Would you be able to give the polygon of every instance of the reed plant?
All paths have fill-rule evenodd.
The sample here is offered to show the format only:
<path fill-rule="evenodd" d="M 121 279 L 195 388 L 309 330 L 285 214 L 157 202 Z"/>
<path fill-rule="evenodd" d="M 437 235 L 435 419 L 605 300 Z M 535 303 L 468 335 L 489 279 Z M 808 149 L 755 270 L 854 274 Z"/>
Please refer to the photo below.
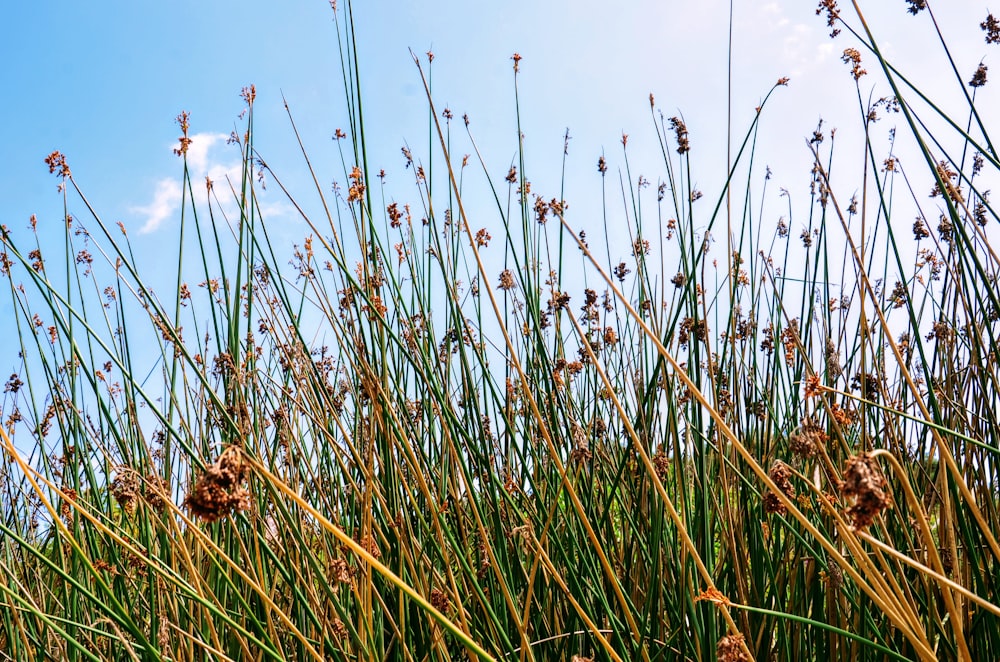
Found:
<path fill-rule="evenodd" d="M 409 202 L 388 197 L 367 149 L 379 127 L 366 126 L 351 2 L 333 10 L 349 121 L 334 143 L 344 172 L 331 194 L 310 166 L 315 194 L 304 197 L 254 148 L 254 87 L 243 89 L 242 174 L 234 181 L 195 183 L 188 168 L 189 116 L 178 116 L 184 192 L 170 284 L 137 259 L 128 233 L 92 207 L 62 153 L 47 157 L 66 204 L 61 242 L 2 228 L 2 266 L 15 316 L 8 336 L 24 362 L 3 389 L 0 652 L 5 659 L 726 660 L 991 659 L 1000 654 L 998 460 L 1000 303 L 995 211 L 984 188 L 1000 167 L 990 134 L 990 112 L 974 102 L 986 68 L 967 81 L 957 72 L 951 92 L 968 102 L 966 116 L 950 117 L 883 55 L 856 2 L 846 10 L 824 0 L 817 11 L 845 43 L 845 74 L 858 83 L 858 121 L 866 137 L 863 162 L 833 177 L 835 137 L 820 125 L 811 139 L 812 198 L 776 221 L 761 201 L 782 197 L 754 164 L 758 122 L 746 128 L 714 193 L 694 189 L 690 153 L 697 141 L 681 117 L 666 117 L 650 97 L 651 125 L 663 167 L 657 187 L 630 176 L 627 138 L 618 157 L 599 156 L 592 176 L 613 214 L 609 169 L 621 171 L 631 255 L 613 260 L 608 237 L 583 236 L 562 193 L 531 190 L 524 139 L 517 127 L 517 160 L 504 177 L 481 157 L 470 125 L 438 105 L 429 82 L 430 58 L 414 56 L 415 76 L 425 84 L 429 148 L 423 156 L 404 147 L 401 166 L 413 180 Z M 307 230 L 295 247 L 279 242 L 259 203 L 263 182 L 287 195 Z M 874 137 L 888 114 L 919 156 L 911 164 Z M 462 182 L 475 176 L 492 195 L 469 204 Z M 928 2 L 911 0 L 899 7 L 937 25 Z M 861 82 L 883 78 L 887 96 L 868 101 Z M 991 15 L 982 23 L 987 42 L 1000 41 L 1000 24 Z M 514 101 L 521 57 L 513 55 Z"/>

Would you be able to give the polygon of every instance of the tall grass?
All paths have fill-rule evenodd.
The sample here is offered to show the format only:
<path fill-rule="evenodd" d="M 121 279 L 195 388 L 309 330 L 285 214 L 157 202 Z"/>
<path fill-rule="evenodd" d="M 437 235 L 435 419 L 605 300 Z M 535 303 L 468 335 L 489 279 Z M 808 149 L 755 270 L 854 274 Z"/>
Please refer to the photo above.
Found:
<path fill-rule="evenodd" d="M 605 659 L 992 659 L 1000 652 L 998 468 L 998 260 L 993 243 L 997 218 L 982 186 L 1000 167 L 983 110 L 968 87 L 968 118 L 949 118 L 882 55 L 856 4 L 850 22 L 831 1 L 820 7 L 857 50 L 845 51 L 845 76 L 854 73 L 867 152 L 852 172 L 833 178 L 834 137 L 819 127 L 812 140 L 813 198 L 775 224 L 760 202 L 776 195 L 753 165 L 758 123 L 749 127 L 717 192 L 703 198 L 693 187 L 687 126 L 650 108 L 663 168 L 655 208 L 647 184 L 628 175 L 628 144 L 621 150 L 632 256 L 613 260 L 607 245 L 577 233 L 565 200 L 529 190 L 523 141 L 506 179 L 482 161 L 469 127 L 435 104 L 424 59 L 413 60 L 426 87 L 431 152 L 402 156 L 414 183 L 410 202 L 388 200 L 365 150 L 376 128 L 365 127 L 351 2 L 335 14 L 350 125 L 336 143 L 345 172 L 332 197 L 314 173 L 315 199 L 288 198 L 309 228 L 301 243 L 289 248 L 273 239 L 258 198 L 260 184 L 291 190 L 254 147 L 254 88 L 247 88 L 242 177 L 197 187 L 187 168 L 188 117 L 181 114 L 184 200 L 176 243 L 176 282 L 165 290 L 135 255 L 125 228 L 103 220 L 58 152 L 47 160 L 63 189 L 66 222 L 61 245 L 3 229 L 4 261 L 23 367 L 5 387 L 0 538 L 0 650 L 10 659 Z M 878 116 L 897 111 L 899 135 L 912 138 L 925 162 L 904 163 L 873 140 Z M 492 192 L 493 217 L 470 219 L 462 181 L 481 176 Z M 870 104 L 861 93 L 861 62 L 891 88 L 890 98 Z M 593 176 L 603 187 L 610 163 L 602 155 Z M 470 145 L 471 158 L 455 158 L 452 144 Z"/>

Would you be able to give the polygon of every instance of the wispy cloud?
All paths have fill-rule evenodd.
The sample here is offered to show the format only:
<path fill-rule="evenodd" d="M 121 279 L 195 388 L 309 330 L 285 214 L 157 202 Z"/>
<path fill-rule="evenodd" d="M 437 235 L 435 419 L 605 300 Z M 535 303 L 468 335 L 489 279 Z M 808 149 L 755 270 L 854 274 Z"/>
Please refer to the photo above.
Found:
<path fill-rule="evenodd" d="M 140 230 L 141 234 L 153 232 L 165 221 L 172 216 L 179 206 L 181 199 L 181 186 L 179 180 L 168 178 L 158 180 L 152 201 L 147 205 L 134 207 L 130 210 L 146 219 Z"/>
<path fill-rule="evenodd" d="M 218 158 L 219 146 L 224 146 L 228 136 L 220 133 L 192 133 L 187 155 L 188 169 L 193 180 L 198 181 L 208 177 L 214 180 L 224 180 L 226 176 L 239 175 L 239 161 L 226 161 Z M 182 186 L 179 178 L 164 178 L 157 181 L 151 200 L 148 204 L 134 206 L 129 209 L 144 221 L 138 233 L 145 234 L 154 232 L 179 211 L 182 195 Z"/>
<path fill-rule="evenodd" d="M 189 168 L 193 176 L 199 177 L 210 174 L 210 170 L 220 165 L 209 160 L 209 153 L 215 145 L 224 145 L 229 136 L 219 133 L 198 133 L 191 136 L 192 141 L 188 148 L 187 157 Z"/>

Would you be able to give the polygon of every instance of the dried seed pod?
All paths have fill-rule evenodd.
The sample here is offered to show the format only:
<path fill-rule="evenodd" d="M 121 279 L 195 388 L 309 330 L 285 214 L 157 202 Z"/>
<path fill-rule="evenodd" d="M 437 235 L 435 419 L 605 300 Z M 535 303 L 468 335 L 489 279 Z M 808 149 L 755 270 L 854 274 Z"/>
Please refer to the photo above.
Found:
<path fill-rule="evenodd" d="M 855 529 L 862 529 L 870 525 L 878 514 L 889 505 L 889 498 L 886 492 L 886 483 L 875 459 L 868 454 L 860 454 L 849 459 L 844 470 L 841 492 L 855 502 L 847 512 Z"/>
<path fill-rule="evenodd" d="M 243 461 L 242 452 L 238 446 L 230 446 L 221 454 L 216 462 L 205 470 L 185 500 L 185 504 L 194 515 L 209 523 L 222 518 L 231 513 L 246 510 L 250 505 L 250 493 L 243 485 L 247 472 L 247 468 Z"/>

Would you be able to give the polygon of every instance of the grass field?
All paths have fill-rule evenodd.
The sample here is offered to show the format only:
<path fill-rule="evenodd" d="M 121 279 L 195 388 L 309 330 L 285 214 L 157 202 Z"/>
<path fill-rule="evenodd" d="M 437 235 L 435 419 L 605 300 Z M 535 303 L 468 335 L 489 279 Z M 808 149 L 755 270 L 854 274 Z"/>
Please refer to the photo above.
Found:
<path fill-rule="evenodd" d="M 67 221 L 61 244 L 3 227 L 2 271 L 16 315 L 9 336 L 25 363 L 5 384 L 0 472 L 0 659 L 232 660 L 750 660 L 996 659 L 1000 654 L 1000 434 L 1000 302 L 997 216 L 986 191 L 1000 168 L 990 131 L 994 110 L 974 103 L 987 69 L 957 74 L 952 88 L 967 99 L 965 115 L 949 116 L 881 54 L 860 9 L 824 0 L 817 11 L 844 47 L 844 74 L 858 83 L 858 124 L 867 130 L 888 116 L 916 150 L 906 169 L 884 141 L 870 140 L 855 167 L 830 175 L 836 140 L 821 124 L 812 138 L 812 197 L 779 220 L 756 211 L 763 196 L 781 197 L 774 182 L 728 178 L 701 199 L 689 158 L 698 138 L 649 100 L 662 164 L 659 187 L 627 176 L 629 258 L 612 260 L 608 237 L 582 236 L 574 229 L 572 201 L 530 190 L 525 152 L 502 180 L 477 155 L 451 153 L 452 142 L 476 143 L 468 126 L 439 105 L 427 83 L 430 61 L 417 56 L 414 74 L 425 86 L 431 152 L 404 151 L 412 198 L 386 200 L 367 152 L 351 2 L 342 3 L 334 22 L 350 119 L 334 143 L 345 169 L 333 193 L 314 176 L 317 204 L 288 197 L 310 229 L 294 247 L 273 240 L 256 194 L 289 186 L 254 149 L 254 88 L 245 88 L 241 180 L 205 184 L 188 173 L 189 117 L 178 115 L 185 195 L 169 289 L 151 287 L 150 267 L 135 258 L 128 233 L 91 206 L 62 153 L 46 160 L 64 195 Z M 731 171 L 754 158 L 757 123 L 737 130 Z M 627 170 L 627 145 L 623 164 L 601 155 L 593 170 L 609 211 L 614 190 L 608 168 Z M 479 177 L 493 193 L 470 215 L 462 181 Z M 991 15 L 967 37 L 1000 42 L 1000 24 Z M 868 101 L 860 86 L 878 76 L 892 95 Z M 924 1 L 910 0 L 899 9 L 935 21 Z M 522 74 L 513 56 L 512 95 Z"/>

